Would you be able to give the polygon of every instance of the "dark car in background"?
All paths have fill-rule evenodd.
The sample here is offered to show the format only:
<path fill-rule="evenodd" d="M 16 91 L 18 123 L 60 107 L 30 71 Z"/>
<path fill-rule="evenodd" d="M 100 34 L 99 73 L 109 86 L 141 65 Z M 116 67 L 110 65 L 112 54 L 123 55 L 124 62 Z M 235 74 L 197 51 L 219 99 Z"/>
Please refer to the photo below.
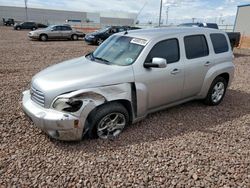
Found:
<path fill-rule="evenodd" d="M 215 23 L 202 23 L 196 22 L 198 23 L 185 23 L 178 25 L 181 27 L 196 27 L 194 26 L 199 27 L 203 27 L 208 28 L 219 29 L 218 25 Z"/>
<path fill-rule="evenodd" d="M 110 26 L 103 28 L 95 32 L 87 34 L 85 37 L 85 40 L 87 43 L 100 45 L 100 44 L 110 36 L 116 33 L 125 31 L 129 30 L 140 29 L 139 27 L 121 26 Z"/>
<path fill-rule="evenodd" d="M 37 23 L 37 27 L 40 28 L 47 28 L 49 26 L 44 24 L 38 23 Z"/>
<path fill-rule="evenodd" d="M 15 22 L 13 18 L 9 18 L 7 19 L 3 18 L 2 21 L 3 19 L 3 24 L 6 26 L 10 26 L 15 24 Z"/>
<path fill-rule="evenodd" d="M 202 27 L 206 28 L 219 29 L 218 25 L 215 23 L 202 23 L 196 22 L 198 23 L 184 23 L 177 26 L 182 27 Z M 238 47 L 240 43 L 240 40 L 241 36 L 240 32 L 226 32 L 229 38 L 232 50 L 234 47 Z"/>
<path fill-rule="evenodd" d="M 36 30 L 38 27 L 36 23 L 34 22 L 23 22 L 21 23 L 17 23 L 14 25 L 14 29 L 16 30 L 27 29 L 32 30 Z"/>

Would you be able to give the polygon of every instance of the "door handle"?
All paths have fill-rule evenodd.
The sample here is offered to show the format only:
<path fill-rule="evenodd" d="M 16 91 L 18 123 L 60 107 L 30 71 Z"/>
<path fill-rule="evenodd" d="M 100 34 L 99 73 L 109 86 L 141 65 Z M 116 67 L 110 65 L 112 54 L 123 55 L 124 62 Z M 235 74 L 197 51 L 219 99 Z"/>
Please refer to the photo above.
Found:
<path fill-rule="evenodd" d="M 212 64 L 210 63 L 212 62 L 208 61 L 204 64 L 204 66 L 208 66 Z"/>
<path fill-rule="evenodd" d="M 176 68 L 172 70 L 171 73 L 172 74 L 174 75 L 180 72 L 180 70 Z"/>

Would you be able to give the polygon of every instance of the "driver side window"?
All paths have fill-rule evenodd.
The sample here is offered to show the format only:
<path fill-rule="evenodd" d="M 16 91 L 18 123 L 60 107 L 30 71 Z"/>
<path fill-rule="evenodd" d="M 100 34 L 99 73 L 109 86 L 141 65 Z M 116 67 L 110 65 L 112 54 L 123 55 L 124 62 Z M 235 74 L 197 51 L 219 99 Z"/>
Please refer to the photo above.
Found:
<path fill-rule="evenodd" d="M 52 28 L 54 29 L 52 30 L 56 31 L 60 31 L 61 30 L 61 26 L 56 26 Z"/>
<path fill-rule="evenodd" d="M 179 45 L 178 39 L 174 38 L 173 39 L 169 39 L 162 41 L 158 42 L 151 50 L 146 59 L 146 62 L 152 62 L 152 59 L 155 57 L 162 58 L 166 59 L 168 64 L 178 62 L 180 58 L 180 54 Z"/>

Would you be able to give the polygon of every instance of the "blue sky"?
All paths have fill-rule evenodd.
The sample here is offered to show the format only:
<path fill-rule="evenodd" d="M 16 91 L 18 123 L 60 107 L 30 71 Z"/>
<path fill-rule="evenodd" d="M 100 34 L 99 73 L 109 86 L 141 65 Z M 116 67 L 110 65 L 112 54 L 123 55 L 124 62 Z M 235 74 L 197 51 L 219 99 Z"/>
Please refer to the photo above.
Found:
<path fill-rule="evenodd" d="M 234 21 L 238 5 L 246 4 L 250 3 L 250 0 L 163 0 L 164 3 L 162 16 L 164 23 L 166 19 L 166 10 L 169 5 L 169 23 L 173 23 L 190 22 L 192 18 L 196 18 L 196 21 L 209 22 L 221 22 L 222 20 L 226 24 L 232 24 Z M 28 7 L 67 10 L 84 11 L 99 12 L 104 11 L 109 12 L 113 11 L 138 13 L 142 9 L 141 13 L 137 16 L 141 23 L 142 22 L 152 21 L 157 23 L 159 8 L 160 0 L 28 0 Z M 0 0 L 0 5 L 11 6 L 24 6 L 24 0 Z"/>

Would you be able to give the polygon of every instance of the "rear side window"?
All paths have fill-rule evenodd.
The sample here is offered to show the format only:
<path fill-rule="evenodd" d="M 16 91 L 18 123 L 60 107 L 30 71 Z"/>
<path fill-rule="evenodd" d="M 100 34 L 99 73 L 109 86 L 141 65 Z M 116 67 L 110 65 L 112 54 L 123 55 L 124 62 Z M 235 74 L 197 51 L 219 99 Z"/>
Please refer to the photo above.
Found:
<path fill-rule="evenodd" d="M 206 39 L 204 35 L 192 35 L 190 36 L 185 36 L 184 39 L 186 55 L 187 59 L 191 59 L 198 58 L 202 57 L 207 56 L 209 55 L 209 51 Z"/>
<path fill-rule="evenodd" d="M 72 30 L 71 27 L 65 26 L 61 26 L 61 30 L 65 31 L 69 31 Z"/>
<path fill-rule="evenodd" d="M 169 40 L 165 40 L 158 43 L 152 48 L 146 59 L 146 62 L 152 62 L 152 59 L 155 57 L 163 58 L 166 59 L 168 64 L 173 63 L 179 61 L 180 57 L 179 48 L 179 44 L 177 39 L 167 39 Z"/>
<path fill-rule="evenodd" d="M 216 33 L 214 34 L 210 34 L 211 39 L 215 53 L 217 54 L 227 52 L 229 49 L 228 43 L 224 34 Z"/>

